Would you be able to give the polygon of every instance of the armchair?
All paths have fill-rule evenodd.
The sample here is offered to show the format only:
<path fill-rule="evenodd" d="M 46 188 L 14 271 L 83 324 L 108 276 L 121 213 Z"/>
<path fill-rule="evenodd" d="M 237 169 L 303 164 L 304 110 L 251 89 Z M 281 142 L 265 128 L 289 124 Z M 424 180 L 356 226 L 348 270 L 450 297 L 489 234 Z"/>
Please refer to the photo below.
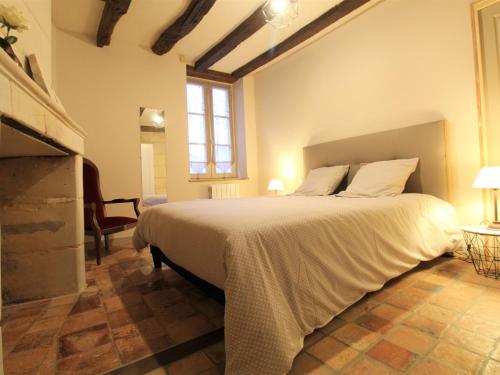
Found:
<path fill-rule="evenodd" d="M 99 173 L 97 166 L 88 159 L 83 159 L 83 166 L 84 204 L 84 215 L 85 234 L 93 236 L 95 245 L 97 265 L 101 265 L 101 239 L 104 234 L 105 246 L 106 251 L 109 251 L 109 235 L 115 233 L 130 229 L 136 226 L 137 220 L 140 214 L 138 206 L 140 201 L 140 198 L 124 199 L 103 200 L 100 188 Z M 123 203 L 132 203 L 137 218 L 117 216 L 106 216 L 106 205 L 115 204 L 120 204 Z"/>

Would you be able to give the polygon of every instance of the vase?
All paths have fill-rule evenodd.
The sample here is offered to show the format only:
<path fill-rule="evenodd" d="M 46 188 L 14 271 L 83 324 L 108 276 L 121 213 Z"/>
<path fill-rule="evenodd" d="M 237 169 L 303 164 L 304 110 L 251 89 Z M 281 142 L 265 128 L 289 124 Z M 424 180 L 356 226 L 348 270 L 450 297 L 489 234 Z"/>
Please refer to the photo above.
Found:
<path fill-rule="evenodd" d="M 0 37 L 0 46 L 19 67 L 23 68 L 23 66 L 21 62 L 16 55 L 10 43 L 9 43 L 4 39 Z"/>

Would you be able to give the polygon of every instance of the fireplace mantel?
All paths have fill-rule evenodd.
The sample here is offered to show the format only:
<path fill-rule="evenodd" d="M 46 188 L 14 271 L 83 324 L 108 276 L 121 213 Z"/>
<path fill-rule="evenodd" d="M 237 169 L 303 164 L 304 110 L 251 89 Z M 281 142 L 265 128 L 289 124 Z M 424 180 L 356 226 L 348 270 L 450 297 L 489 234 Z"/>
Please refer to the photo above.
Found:
<path fill-rule="evenodd" d="M 76 122 L 72 120 L 61 106 L 35 83 L 27 74 L 4 53 L 0 53 L 0 115 L 11 120 L 20 125 L 22 131 L 26 132 L 35 137 L 46 141 L 49 140 L 76 154 L 83 154 L 84 148 L 84 140 L 86 133 Z"/>
<path fill-rule="evenodd" d="M 86 133 L 77 123 L 70 118 L 61 105 L 44 91 L 0 49 L 0 188 L 1 262 L 2 294 L 4 302 L 12 303 L 53 297 L 82 291 L 85 287 L 85 275 L 83 206 L 82 158 Z"/>

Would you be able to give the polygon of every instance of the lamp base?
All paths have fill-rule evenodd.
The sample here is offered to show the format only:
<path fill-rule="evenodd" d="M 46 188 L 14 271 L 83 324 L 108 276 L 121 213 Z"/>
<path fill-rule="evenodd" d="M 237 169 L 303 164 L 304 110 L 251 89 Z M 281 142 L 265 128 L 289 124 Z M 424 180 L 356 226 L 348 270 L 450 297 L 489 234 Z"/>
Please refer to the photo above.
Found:
<path fill-rule="evenodd" d="M 492 222 L 492 223 L 488 225 L 488 229 L 493 230 L 499 230 L 500 232 L 500 221 L 496 221 Z"/>

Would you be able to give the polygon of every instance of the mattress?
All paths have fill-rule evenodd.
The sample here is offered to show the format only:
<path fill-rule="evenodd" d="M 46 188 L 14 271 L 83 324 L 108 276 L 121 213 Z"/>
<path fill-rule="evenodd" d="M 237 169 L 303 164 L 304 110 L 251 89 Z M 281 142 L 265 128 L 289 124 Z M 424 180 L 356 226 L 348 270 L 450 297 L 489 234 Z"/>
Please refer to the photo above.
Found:
<path fill-rule="evenodd" d="M 447 203 L 432 196 L 420 194 L 404 194 L 396 197 L 362 198 L 279 196 L 228 200 L 202 200 L 171 203 L 151 208 L 141 215 L 133 236 L 134 246 L 139 250 L 150 244 L 159 247 L 175 263 L 203 279 L 223 289 L 226 297 L 225 318 L 226 374 L 287 374 L 296 354 L 302 349 L 304 336 L 325 324 L 368 292 L 380 289 L 386 281 L 411 269 L 423 261 L 432 259 L 461 245 L 462 238 L 453 207 Z"/>

